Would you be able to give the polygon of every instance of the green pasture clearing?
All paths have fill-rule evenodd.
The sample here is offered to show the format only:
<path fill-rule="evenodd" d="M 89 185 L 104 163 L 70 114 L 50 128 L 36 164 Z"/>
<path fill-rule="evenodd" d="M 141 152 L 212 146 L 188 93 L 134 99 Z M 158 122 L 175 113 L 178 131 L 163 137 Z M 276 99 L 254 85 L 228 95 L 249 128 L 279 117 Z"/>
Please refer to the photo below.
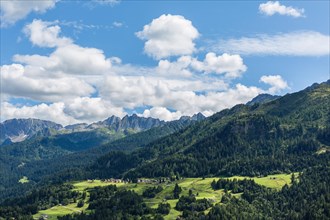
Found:
<path fill-rule="evenodd" d="M 77 203 L 72 203 L 70 204 L 65 206 L 59 205 L 53 207 L 46 210 L 42 210 L 33 216 L 34 219 L 39 219 L 39 217 L 43 215 L 47 215 L 49 220 L 57 220 L 57 216 L 63 216 L 68 214 L 79 213 L 83 212 L 87 207 L 86 203 L 83 207 L 79 208 L 77 207 Z"/>
<path fill-rule="evenodd" d="M 209 199 L 216 203 L 220 202 L 223 194 L 223 190 L 218 190 L 214 191 L 211 187 L 212 180 L 218 181 L 219 177 L 213 178 L 186 178 L 174 182 L 168 183 L 120 183 L 104 182 L 100 180 L 89 180 L 77 182 L 73 182 L 74 190 L 81 192 L 86 192 L 87 194 L 84 207 L 80 208 L 77 208 L 77 203 L 72 203 L 66 206 L 56 206 L 46 210 L 39 211 L 39 213 L 33 216 L 36 220 L 43 214 L 47 214 L 50 220 L 56 219 L 56 216 L 62 216 L 67 214 L 78 213 L 85 210 L 88 206 L 89 193 L 88 190 L 97 187 L 102 187 L 110 185 L 116 185 L 119 189 L 134 190 L 137 194 L 142 195 L 143 191 L 148 188 L 160 185 L 163 187 L 163 191 L 157 194 L 155 198 L 148 199 L 150 198 L 143 199 L 150 208 L 157 208 L 159 203 L 166 202 L 172 206 L 169 215 L 164 216 L 165 219 L 174 219 L 182 213 L 174 209 L 178 200 L 179 199 L 168 200 L 164 199 L 168 196 L 172 195 L 175 184 L 176 182 L 182 189 L 181 195 L 188 195 L 190 189 L 196 197 L 196 199 L 202 199 L 204 198 Z M 273 189 L 280 190 L 285 184 L 290 185 L 291 181 L 291 174 L 278 174 L 274 175 L 270 175 L 265 177 L 252 177 L 237 176 L 229 177 L 230 180 L 235 178 L 239 180 L 245 179 L 253 179 L 256 183 Z M 233 195 L 239 197 L 240 193 Z M 294 174 L 297 178 L 297 173 Z"/>
<path fill-rule="evenodd" d="M 87 181 L 73 182 L 72 185 L 74 186 L 74 190 L 76 190 L 80 192 L 86 191 L 89 188 L 102 187 L 110 185 L 112 185 L 115 183 L 105 182 L 104 182 L 100 180 L 95 180 L 89 181 L 85 180 Z M 122 184 L 122 185 L 125 183 L 117 183 L 116 185 L 118 186 Z"/>
<path fill-rule="evenodd" d="M 291 184 L 291 176 L 292 174 L 277 174 L 273 175 L 269 175 L 265 177 L 252 177 L 254 178 L 249 177 L 235 176 L 229 178 L 229 179 L 233 179 L 235 178 L 241 180 L 246 178 L 249 179 L 253 179 L 257 184 L 270 188 L 274 189 L 279 190 L 286 184 L 290 186 Z M 295 173 L 294 175 L 297 177 L 299 173 Z"/>
<path fill-rule="evenodd" d="M 24 184 L 24 183 L 28 183 L 29 181 L 27 177 L 25 176 L 24 176 L 17 182 Z"/>

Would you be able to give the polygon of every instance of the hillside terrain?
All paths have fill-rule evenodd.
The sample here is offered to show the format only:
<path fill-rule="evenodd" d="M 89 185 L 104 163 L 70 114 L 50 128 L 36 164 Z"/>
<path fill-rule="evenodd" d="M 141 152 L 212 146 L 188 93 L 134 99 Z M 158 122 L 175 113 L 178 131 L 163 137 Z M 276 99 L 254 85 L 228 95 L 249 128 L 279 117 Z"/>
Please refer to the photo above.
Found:
<path fill-rule="evenodd" d="M 159 180 L 153 179 L 144 179 L 149 182 L 133 183 L 117 183 L 105 181 L 95 180 L 76 182 L 72 182 L 72 191 L 77 191 L 81 193 L 86 193 L 86 197 L 84 200 L 84 206 L 80 207 L 77 206 L 78 201 L 75 203 L 70 203 L 66 206 L 58 205 L 45 210 L 41 210 L 33 217 L 38 218 L 43 215 L 47 215 L 49 219 L 57 219 L 58 216 L 63 216 L 66 214 L 77 214 L 87 210 L 89 203 L 90 193 L 98 187 L 104 187 L 114 185 L 120 189 L 125 190 L 134 190 L 138 195 L 142 196 L 144 195 L 143 201 L 151 208 L 157 208 L 158 204 L 166 200 L 171 206 L 169 214 L 165 216 L 165 219 L 173 219 L 183 213 L 176 210 L 175 206 L 179 199 L 168 199 L 169 195 L 173 192 L 176 183 L 182 188 L 181 195 L 189 196 L 189 190 L 193 190 L 194 194 L 196 195 L 196 199 L 209 199 L 213 204 L 217 204 L 225 193 L 225 189 L 213 190 L 211 185 L 212 181 L 217 181 L 221 178 L 186 178 L 184 179 L 178 180 L 159 182 Z M 286 174 L 284 175 L 275 175 L 259 178 L 251 178 L 258 184 L 276 190 L 280 190 L 285 185 L 291 185 L 291 174 Z M 152 192 L 153 187 L 162 187 L 162 190 L 153 194 L 147 194 L 146 192 Z M 236 176 L 228 179 L 230 180 L 243 180 L 247 178 L 245 177 Z M 236 193 L 235 196 L 240 196 L 240 193 Z"/>
<path fill-rule="evenodd" d="M 76 151 L 73 144 L 60 148 L 47 142 L 44 147 L 50 147 L 50 151 L 39 150 L 40 158 L 23 152 L 45 139 L 32 139 L 15 144 L 18 148 L 11 145 L 0 148 L 6 156 L 1 160 L 7 168 L 2 171 L 4 176 L 11 177 L 2 181 L 2 198 L 9 198 L 27 191 L 24 197 L 4 200 L 0 207 L 0 216 L 4 218 L 25 216 L 23 218 L 39 217 L 43 214 L 58 216 L 60 220 L 111 219 L 172 219 L 178 217 L 185 219 L 324 219 L 330 218 L 330 87 L 330 81 L 319 84 L 315 84 L 301 91 L 279 97 L 258 98 L 246 105 L 241 104 L 217 113 L 210 117 L 197 119 L 185 118 L 148 129 L 141 132 L 129 134 L 105 144 Z M 118 131 L 126 125 L 122 125 L 113 129 Z M 16 186 L 7 188 L 16 181 Z M 82 129 L 80 124 L 77 129 Z"/>
<path fill-rule="evenodd" d="M 120 152 L 112 152 L 100 158 L 92 168 L 96 176 L 103 177 L 110 175 L 128 178 L 169 176 L 176 175 L 191 177 L 222 175 L 241 175 L 252 176 L 265 175 L 286 172 L 298 172 L 305 168 L 322 164 L 327 164 L 329 160 L 330 108 L 330 81 L 320 84 L 316 84 L 302 91 L 284 96 L 275 100 L 263 104 L 245 105 L 238 105 L 232 108 L 220 112 L 198 123 L 192 125 L 174 134 L 158 140 L 137 151 L 127 154 Z M 114 158 L 122 157 L 119 161 Z"/>
<path fill-rule="evenodd" d="M 131 116 L 127 115 L 121 119 L 121 118 L 114 116 L 109 117 L 103 121 L 96 122 L 91 124 L 78 124 L 68 125 L 64 127 L 62 125 L 49 121 L 34 119 L 10 119 L 0 124 L 0 146 L 20 142 L 38 137 L 51 137 L 50 140 L 55 139 L 53 142 L 61 147 L 63 143 L 64 148 L 70 146 L 74 148 L 73 146 L 80 147 L 83 149 L 88 147 L 100 145 L 100 144 L 115 138 L 122 137 L 126 134 L 135 133 L 147 130 L 151 128 L 161 126 L 165 124 L 165 122 L 158 119 L 138 117 L 135 113 Z"/>
<path fill-rule="evenodd" d="M 20 193 L 33 187 L 42 180 L 48 181 L 50 177 L 53 181 L 62 181 L 73 178 L 84 178 L 86 174 L 80 170 L 89 165 L 96 159 L 104 154 L 114 150 L 119 151 L 130 151 L 145 145 L 160 138 L 180 130 L 181 129 L 204 118 L 203 114 L 198 114 L 192 117 L 184 117 L 179 120 L 163 123 L 165 124 L 148 129 L 151 125 L 145 125 L 146 131 L 129 129 L 131 132 L 120 130 L 110 132 L 107 128 L 94 128 L 90 131 L 83 131 L 47 136 L 40 136 L 16 143 L 0 147 L 0 175 L 8 177 L 0 179 L 0 201 L 6 198 Z M 142 124 L 152 119 L 137 118 L 135 115 L 131 117 L 126 117 L 131 124 L 135 124 L 135 129 L 138 121 Z M 30 181 L 26 184 L 19 184 L 18 181 L 25 175 Z"/>

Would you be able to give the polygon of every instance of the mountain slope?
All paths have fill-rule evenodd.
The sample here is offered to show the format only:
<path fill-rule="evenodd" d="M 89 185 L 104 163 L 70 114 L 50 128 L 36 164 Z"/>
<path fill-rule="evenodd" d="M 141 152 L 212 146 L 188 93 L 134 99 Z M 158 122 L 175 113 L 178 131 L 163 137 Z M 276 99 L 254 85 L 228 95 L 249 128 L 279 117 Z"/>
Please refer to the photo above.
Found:
<path fill-rule="evenodd" d="M 22 193 L 19 188 L 28 189 L 41 181 L 46 184 L 50 181 L 60 182 L 73 179 L 85 178 L 89 172 L 89 168 L 85 173 L 84 168 L 89 166 L 99 157 L 111 151 L 131 151 L 138 148 L 141 148 L 158 139 L 178 131 L 197 121 L 205 118 L 203 115 L 199 114 L 191 117 L 184 117 L 176 121 L 167 122 L 158 127 L 154 127 L 148 130 L 130 134 L 123 138 L 109 139 L 107 144 L 101 144 L 96 141 L 91 141 L 93 136 L 88 137 L 92 132 L 96 132 L 103 129 L 97 129 L 90 131 L 84 131 L 47 137 L 41 137 L 25 141 L 0 148 L 0 176 L 6 176 L 6 178 L 0 178 L 0 201 L 5 198 L 14 196 L 18 193 Z M 23 176 L 28 176 L 30 183 L 22 185 L 17 182 Z M 76 138 L 82 142 L 74 142 L 74 135 L 80 135 Z M 92 146 L 96 147 L 83 147 L 88 145 Z M 82 137 L 86 137 L 86 141 L 83 140 Z M 66 140 L 70 139 L 72 144 Z M 121 134 L 125 134 L 122 132 L 116 132 Z"/>
<path fill-rule="evenodd" d="M 90 125 L 84 123 L 65 126 L 60 125 L 53 122 L 37 119 L 11 119 L 0 123 L 0 145 L 7 145 L 38 137 L 45 137 L 62 134 L 68 134 L 77 132 L 81 132 L 96 131 L 97 134 L 100 134 L 96 130 L 100 131 L 104 131 L 111 135 L 117 133 L 121 134 L 122 133 L 128 134 L 129 133 L 134 133 L 142 131 L 147 130 L 153 127 L 157 127 L 165 124 L 165 122 L 158 119 L 150 118 L 138 117 L 135 113 L 131 116 L 127 115 L 121 119 L 115 116 L 112 116 L 107 119 L 106 120 L 90 124 Z M 93 146 L 95 146 L 101 141 L 96 141 Z M 76 138 L 80 135 L 75 134 Z"/>
<path fill-rule="evenodd" d="M 281 97 L 281 96 L 272 95 L 268 94 L 261 94 L 257 96 L 250 101 L 245 104 L 251 106 L 255 104 L 260 104 L 269 102 L 277 99 Z"/>
<path fill-rule="evenodd" d="M 326 164 L 329 160 L 329 149 L 327 137 L 329 137 L 330 131 L 329 127 L 330 121 L 330 87 L 328 82 L 314 85 L 299 92 L 286 95 L 273 101 L 262 104 L 255 104 L 251 106 L 243 105 L 238 105 L 231 109 L 222 111 L 203 121 L 188 127 L 181 131 L 150 144 L 143 149 L 130 154 L 116 153 L 111 153 L 100 158 L 93 167 L 95 173 L 103 177 L 115 175 L 123 175 L 130 178 L 141 177 L 169 176 L 177 174 L 185 176 L 226 175 L 262 175 L 281 172 L 300 171 L 306 167 L 319 164 Z M 120 156 L 125 163 L 115 159 Z"/>
<path fill-rule="evenodd" d="M 89 128 L 95 128 L 104 127 L 115 130 L 116 131 L 128 131 L 126 130 L 140 131 L 147 130 L 151 128 L 160 126 L 165 124 L 165 122 L 158 119 L 155 119 L 150 117 L 148 118 L 140 117 L 135 114 L 134 114 L 130 116 L 127 115 L 121 119 L 119 117 L 113 116 L 101 122 L 94 123 L 86 127 Z"/>
<path fill-rule="evenodd" d="M 0 146 L 4 141 L 8 144 L 23 141 L 30 138 L 38 136 L 48 136 L 63 128 L 62 125 L 54 123 L 54 122 L 36 119 L 12 119 L 0 123 Z"/>

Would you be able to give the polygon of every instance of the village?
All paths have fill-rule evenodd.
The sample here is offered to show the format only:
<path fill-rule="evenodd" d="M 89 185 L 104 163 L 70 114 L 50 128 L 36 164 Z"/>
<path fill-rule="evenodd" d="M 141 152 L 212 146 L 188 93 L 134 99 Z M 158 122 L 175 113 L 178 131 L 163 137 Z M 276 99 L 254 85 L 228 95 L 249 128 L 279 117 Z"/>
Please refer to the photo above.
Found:
<path fill-rule="evenodd" d="M 163 183 L 169 183 L 175 180 L 178 180 L 178 178 L 174 177 L 169 178 L 167 177 L 168 178 L 151 179 L 147 178 L 129 179 L 119 179 L 113 178 L 105 179 L 101 179 L 101 182 L 108 183 L 115 183 L 113 184 L 122 183 L 126 184 L 131 183 L 144 183 L 148 184 Z M 87 179 L 87 182 L 90 183 L 94 183 L 95 179 Z M 181 177 L 180 179 L 182 179 Z"/>

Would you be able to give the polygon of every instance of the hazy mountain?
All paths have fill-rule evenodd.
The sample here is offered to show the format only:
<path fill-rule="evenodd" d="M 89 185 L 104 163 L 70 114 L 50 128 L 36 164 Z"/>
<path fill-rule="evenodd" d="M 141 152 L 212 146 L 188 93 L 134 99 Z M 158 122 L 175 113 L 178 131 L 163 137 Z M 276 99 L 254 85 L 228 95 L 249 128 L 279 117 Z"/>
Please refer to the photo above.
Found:
<path fill-rule="evenodd" d="M 36 136 L 48 136 L 53 134 L 63 128 L 62 125 L 49 121 L 42 120 L 36 119 L 11 119 L 7 120 L 0 124 L 0 146 L 4 142 L 8 143 L 12 143 L 19 142 L 29 139 Z"/>
<path fill-rule="evenodd" d="M 57 135 L 60 139 L 67 138 L 70 143 L 76 144 L 82 141 L 86 142 L 87 138 L 91 142 L 95 141 L 89 145 L 96 146 L 106 142 L 106 139 L 113 140 L 112 136 L 116 137 L 122 137 L 127 134 L 144 131 L 154 127 L 164 126 L 165 122 L 158 119 L 140 117 L 135 114 L 129 116 L 127 115 L 121 119 L 120 117 L 112 116 L 102 121 L 90 124 L 83 123 L 70 125 L 63 127 L 62 125 L 49 121 L 37 119 L 11 119 L 0 123 L 0 145 L 7 145 L 38 137 L 45 137 Z M 201 120 L 205 117 L 200 113 L 191 117 L 187 116 L 183 116 L 180 120 Z M 97 140 L 92 136 L 95 135 Z M 83 132 L 85 133 L 78 133 Z"/>
<path fill-rule="evenodd" d="M 88 130 L 87 129 L 88 124 L 86 123 L 77 123 L 79 124 L 68 125 L 64 127 L 66 131 L 67 130 L 72 132 L 76 132 Z"/>
<path fill-rule="evenodd" d="M 125 131 L 129 130 L 134 131 L 141 131 L 149 129 L 153 127 L 157 127 L 162 125 L 166 122 L 156 119 L 150 117 L 148 118 L 140 117 L 135 114 L 134 114 L 130 116 L 127 115 L 121 119 L 119 117 L 113 116 L 110 117 L 103 121 L 97 122 L 98 123 L 93 123 L 87 126 L 88 129 L 103 128 L 113 129 L 115 131 Z"/>

